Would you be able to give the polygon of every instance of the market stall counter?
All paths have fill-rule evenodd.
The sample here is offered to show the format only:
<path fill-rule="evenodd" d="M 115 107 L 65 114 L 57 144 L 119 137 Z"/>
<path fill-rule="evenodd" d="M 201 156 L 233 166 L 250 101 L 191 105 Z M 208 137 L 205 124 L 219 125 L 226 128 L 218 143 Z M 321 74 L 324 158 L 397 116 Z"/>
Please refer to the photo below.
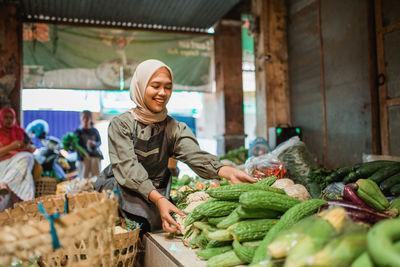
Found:
<path fill-rule="evenodd" d="M 196 249 L 191 249 L 185 246 L 181 240 L 177 238 L 169 238 L 166 232 L 150 233 L 150 232 L 145 234 L 144 238 L 145 254 L 145 267 L 174 267 L 178 266 L 181 267 L 188 266 L 193 267 L 195 266 L 202 267 L 207 265 L 207 261 L 201 260 L 195 253 Z"/>
<path fill-rule="evenodd" d="M 145 267 L 207 267 L 207 260 L 201 260 L 195 253 L 198 249 L 191 249 L 185 246 L 180 238 L 169 238 L 167 233 L 163 232 L 149 233 L 144 234 L 144 246 L 146 251 L 145 254 Z"/>

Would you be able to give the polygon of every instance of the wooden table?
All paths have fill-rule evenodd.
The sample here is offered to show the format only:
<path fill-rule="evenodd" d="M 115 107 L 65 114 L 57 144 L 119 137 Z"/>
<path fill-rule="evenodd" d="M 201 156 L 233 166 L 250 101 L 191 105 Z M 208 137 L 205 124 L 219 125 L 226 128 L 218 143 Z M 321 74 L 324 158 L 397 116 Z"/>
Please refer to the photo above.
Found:
<path fill-rule="evenodd" d="M 167 237 L 166 233 L 146 233 L 144 237 L 145 255 L 145 267 L 206 267 L 207 261 L 202 260 L 194 253 L 199 249 L 191 249 L 185 246 L 181 240 L 177 238 L 171 239 Z"/>

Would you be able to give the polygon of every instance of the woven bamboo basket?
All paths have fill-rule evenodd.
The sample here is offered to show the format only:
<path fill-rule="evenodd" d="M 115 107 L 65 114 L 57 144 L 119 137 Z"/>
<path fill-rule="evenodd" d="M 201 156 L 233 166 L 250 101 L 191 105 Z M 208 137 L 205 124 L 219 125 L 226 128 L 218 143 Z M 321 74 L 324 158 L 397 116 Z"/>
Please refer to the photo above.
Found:
<path fill-rule="evenodd" d="M 114 265 L 112 266 L 121 267 L 130 266 L 134 266 L 135 258 L 137 251 L 138 247 L 139 233 L 140 229 L 136 229 L 125 233 L 114 234 L 113 238 L 114 252 Z"/>
<path fill-rule="evenodd" d="M 41 177 L 35 180 L 35 197 L 39 197 L 47 195 L 54 195 L 56 192 L 57 187 L 57 183 L 56 178 L 48 177 Z"/>
<path fill-rule="evenodd" d="M 40 256 L 39 261 L 43 266 L 112 266 L 114 261 L 113 236 L 113 231 L 117 215 L 117 204 L 114 198 L 109 199 L 107 194 L 103 194 L 97 193 L 100 194 L 101 201 L 89 204 L 88 207 L 76 209 L 54 221 L 55 228 L 62 248 L 53 251 L 53 241 L 50 231 L 50 225 L 48 221 L 38 220 L 33 219 L 27 222 L 18 222 L 11 225 L 7 225 L 0 228 L 0 266 L 9 266 L 14 259 L 20 259 L 26 264 L 31 256 Z M 40 218 L 40 216 L 35 216 L 36 219 Z"/>
<path fill-rule="evenodd" d="M 27 223 L 33 221 L 48 221 L 37 209 L 37 203 L 41 202 L 49 215 L 55 212 L 63 213 L 65 206 L 65 195 L 50 195 L 44 196 L 28 201 L 17 203 L 14 209 L 8 209 L 0 214 L 0 227 L 6 225 L 13 225 L 19 223 Z M 137 245 L 139 229 L 131 231 L 112 235 L 112 246 L 108 246 L 109 254 L 101 256 L 104 258 L 108 257 L 108 264 L 105 266 L 133 266 L 134 261 L 137 249 Z M 45 257 L 41 257 L 41 263 L 46 266 L 54 266 L 51 264 L 43 264 L 53 258 L 57 258 L 59 261 L 63 258 L 75 257 L 74 266 L 78 264 L 77 260 L 82 261 L 84 266 L 90 266 L 84 259 L 90 258 L 93 251 L 89 248 L 93 247 L 88 240 L 82 239 L 67 248 L 63 248 L 62 252 L 58 252 L 58 255 L 52 255 Z M 92 204 L 100 203 L 108 198 L 107 193 L 89 192 L 82 192 L 84 193 L 70 194 L 67 195 L 68 201 L 68 208 L 70 212 L 87 208 Z M 114 223 L 111 228 L 114 230 Z M 58 262 L 53 260 L 53 263 Z M 77 255 L 81 255 L 79 258 Z"/>

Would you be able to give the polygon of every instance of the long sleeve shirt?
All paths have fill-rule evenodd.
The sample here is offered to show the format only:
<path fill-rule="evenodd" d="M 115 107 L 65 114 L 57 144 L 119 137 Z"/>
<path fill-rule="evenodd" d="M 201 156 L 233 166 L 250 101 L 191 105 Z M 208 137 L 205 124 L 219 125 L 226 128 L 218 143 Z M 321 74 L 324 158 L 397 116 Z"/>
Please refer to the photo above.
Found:
<path fill-rule="evenodd" d="M 132 139 L 132 134 L 134 130 L 135 122 L 133 115 L 129 112 L 126 112 L 113 118 L 108 129 L 109 155 L 114 175 L 119 184 L 139 193 L 148 201 L 148 197 L 151 191 L 155 189 L 151 181 L 145 168 L 140 164 L 134 151 L 134 147 Z M 188 126 L 184 123 L 180 122 L 168 117 L 168 125 L 166 126 L 168 141 L 172 148 L 173 152 L 172 157 L 186 164 L 201 177 L 207 179 L 217 178 L 218 169 L 223 166 L 217 157 L 207 152 L 201 150 L 197 141 L 194 135 Z M 146 140 L 163 130 L 165 126 L 164 122 L 147 125 L 137 122 L 136 132 L 135 133 L 138 138 Z"/>

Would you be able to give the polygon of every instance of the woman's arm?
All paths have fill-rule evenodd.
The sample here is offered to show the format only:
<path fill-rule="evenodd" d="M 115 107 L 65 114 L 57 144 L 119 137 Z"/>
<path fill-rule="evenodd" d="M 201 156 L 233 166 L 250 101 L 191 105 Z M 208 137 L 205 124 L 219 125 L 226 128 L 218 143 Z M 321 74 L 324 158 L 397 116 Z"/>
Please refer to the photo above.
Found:
<path fill-rule="evenodd" d="M 185 163 L 201 177 L 211 179 L 221 177 L 230 180 L 234 183 L 254 183 L 256 180 L 244 172 L 236 168 L 223 165 L 216 156 L 201 150 L 194 135 L 188 126 L 183 123 L 177 123 L 174 129 L 172 142 L 174 142 L 174 149 L 173 147 L 174 158 Z"/>
<path fill-rule="evenodd" d="M 18 140 L 17 140 L 5 146 L 0 147 L 0 157 L 2 157 L 7 154 L 11 151 L 17 149 L 22 148 L 24 144 L 23 143 L 22 141 Z"/>

